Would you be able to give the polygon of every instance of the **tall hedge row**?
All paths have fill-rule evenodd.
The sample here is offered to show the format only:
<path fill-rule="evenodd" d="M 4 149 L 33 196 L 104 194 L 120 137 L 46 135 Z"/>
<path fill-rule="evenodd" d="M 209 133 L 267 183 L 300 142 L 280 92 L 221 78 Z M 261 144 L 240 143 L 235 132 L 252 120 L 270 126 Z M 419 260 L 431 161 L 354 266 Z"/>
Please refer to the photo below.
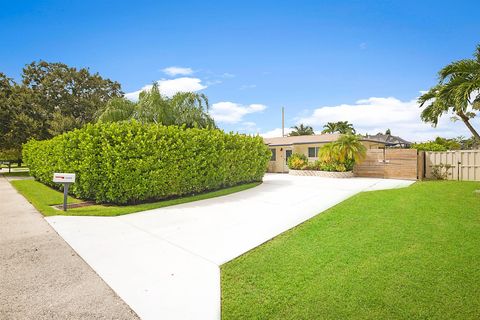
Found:
<path fill-rule="evenodd" d="M 206 191 L 253 181 L 260 181 L 265 173 L 270 153 L 261 138 L 229 133 L 213 129 L 185 129 L 173 126 L 163 126 L 133 122 L 92 124 L 45 141 L 30 141 L 23 146 L 23 158 L 30 168 L 31 174 L 42 183 L 59 188 L 52 181 L 53 172 L 76 172 L 76 182 L 70 189 L 72 194 L 79 198 L 93 200 L 100 203 L 111 203 L 124 204 L 161 199 Z"/>

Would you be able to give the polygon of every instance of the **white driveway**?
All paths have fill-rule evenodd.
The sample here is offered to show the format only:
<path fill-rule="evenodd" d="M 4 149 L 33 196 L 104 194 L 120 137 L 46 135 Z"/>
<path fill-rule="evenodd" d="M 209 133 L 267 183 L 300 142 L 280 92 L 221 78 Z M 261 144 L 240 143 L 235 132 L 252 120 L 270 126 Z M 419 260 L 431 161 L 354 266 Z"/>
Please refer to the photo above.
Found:
<path fill-rule="evenodd" d="M 45 218 L 76 251 L 142 319 L 220 319 L 220 265 L 238 256 L 351 196 L 361 191 L 384 189 L 408 186 L 413 181 L 360 178 L 338 179 L 294 176 L 278 174 L 267 174 L 262 185 L 252 189 L 226 196 L 117 217 L 75 217 L 57 216 Z"/>

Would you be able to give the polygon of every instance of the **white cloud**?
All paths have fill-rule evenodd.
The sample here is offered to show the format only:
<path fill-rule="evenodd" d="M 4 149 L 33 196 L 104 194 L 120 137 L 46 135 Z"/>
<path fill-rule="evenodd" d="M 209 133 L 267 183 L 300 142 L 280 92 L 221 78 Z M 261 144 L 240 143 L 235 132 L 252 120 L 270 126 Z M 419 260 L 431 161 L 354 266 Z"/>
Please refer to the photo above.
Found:
<path fill-rule="evenodd" d="M 265 138 L 280 137 L 282 136 L 282 129 L 280 128 L 275 128 L 275 129 L 262 133 L 260 133 L 261 136 Z M 284 132 L 286 136 L 287 135 L 294 130 L 291 128 L 285 128 Z"/>
<path fill-rule="evenodd" d="M 203 85 L 201 82 L 201 79 L 188 77 L 182 77 L 174 79 L 167 80 L 163 79 L 157 81 L 161 93 L 166 96 L 170 97 L 179 92 L 193 92 L 201 90 L 207 88 L 207 85 Z M 139 90 L 125 94 L 125 97 L 130 100 L 137 101 L 141 91 L 152 89 L 152 85 L 146 85 Z"/>
<path fill-rule="evenodd" d="M 353 104 L 343 104 L 335 106 L 328 106 L 317 108 L 309 115 L 298 118 L 297 123 L 302 123 L 313 126 L 318 130 L 327 122 L 344 121 L 348 121 L 353 124 L 356 129 L 359 133 L 375 134 L 379 132 L 384 132 L 387 128 L 391 129 L 393 135 L 397 135 L 412 141 L 422 141 L 432 139 L 437 136 L 448 137 L 454 137 L 462 135 L 467 137 L 471 135 L 466 128 L 463 123 L 450 121 L 450 115 L 446 115 L 440 119 L 437 128 L 433 128 L 431 125 L 424 123 L 420 120 L 421 109 L 415 99 L 408 101 L 402 101 L 393 97 L 384 98 L 373 97 L 360 100 Z M 480 127 L 480 121 L 478 118 L 473 120 L 474 125 Z"/>
<path fill-rule="evenodd" d="M 189 75 L 193 74 L 193 70 L 190 68 L 184 67 L 180 67 L 172 66 L 162 69 L 162 70 L 164 73 L 170 76 L 183 75 Z"/>
<path fill-rule="evenodd" d="M 226 102 L 219 102 L 212 105 L 210 113 L 215 121 L 219 122 L 228 123 L 237 123 L 241 121 L 245 115 L 253 113 L 261 112 L 267 108 L 265 105 L 259 104 L 252 104 L 245 106 L 232 102 L 224 101 Z"/>

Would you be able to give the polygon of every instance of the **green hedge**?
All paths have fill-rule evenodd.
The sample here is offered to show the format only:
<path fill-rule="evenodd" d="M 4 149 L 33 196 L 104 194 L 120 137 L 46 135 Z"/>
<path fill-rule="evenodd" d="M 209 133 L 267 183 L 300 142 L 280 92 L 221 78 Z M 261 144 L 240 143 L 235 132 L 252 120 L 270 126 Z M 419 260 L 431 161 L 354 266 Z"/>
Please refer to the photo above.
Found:
<path fill-rule="evenodd" d="M 134 122 L 112 123 L 91 124 L 84 127 L 44 141 L 30 141 L 23 146 L 23 158 L 30 168 L 31 175 L 44 184 L 60 188 L 51 181 L 54 172 L 74 172 L 77 176 L 76 182 L 70 189 L 71 193 L 78 198 L 93 200 L 100 203 L 112 203 L 123 204 L 157 200 L 201 192 L 253 181 L 260 181 L 265 173 L 270 154 L 261 137 L 254 137 L 211 129 L 184 129 L 173 126 L 163 126 Z"/>

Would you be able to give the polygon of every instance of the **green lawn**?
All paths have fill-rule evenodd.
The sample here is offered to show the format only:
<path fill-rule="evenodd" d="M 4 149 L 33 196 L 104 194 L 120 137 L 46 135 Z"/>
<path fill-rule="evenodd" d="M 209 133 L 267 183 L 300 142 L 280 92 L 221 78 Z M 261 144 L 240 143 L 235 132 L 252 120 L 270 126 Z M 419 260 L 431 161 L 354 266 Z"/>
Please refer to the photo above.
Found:
<path fill-rule="evenodd" d="M 66 212 L 54 209 L 50 206 L 63 203 L 63 193 L 62 193 L 33 180 L 16 180 L 11 182 L 14 187 L 45 216 L 60 215 L 91 216 L 115 216 L 164 207 L 227 195 L 252 188 L 259 185 L 259 182 L 245 184 L 196 195 L 161 201 L 136 205 L 119 206 L 107 205 L 109 206 L 100 205 L 96 205 L 79 208 L 70 209 Z M 69 197 L 67 203 L 80 202 L 80 200 Z"/>
<path fill-rule="evenodd" d="M 480 183 L 451 181 L 429 182 L 419 182 L 408 188 L 361 193 L 349 199 L 221 267 L 222 291 L 222 319 L 480 319 L 480 196 L 472 192 L 480 187 Z"/>
<path fill-rule="evenodd" d="M 30 175 L 29 171 L 13 171 L 13 170 L 10 172 L 5 172 L 0 174 L 1 175 L 8 177 L 26 177 L 30 176 Z"/>

